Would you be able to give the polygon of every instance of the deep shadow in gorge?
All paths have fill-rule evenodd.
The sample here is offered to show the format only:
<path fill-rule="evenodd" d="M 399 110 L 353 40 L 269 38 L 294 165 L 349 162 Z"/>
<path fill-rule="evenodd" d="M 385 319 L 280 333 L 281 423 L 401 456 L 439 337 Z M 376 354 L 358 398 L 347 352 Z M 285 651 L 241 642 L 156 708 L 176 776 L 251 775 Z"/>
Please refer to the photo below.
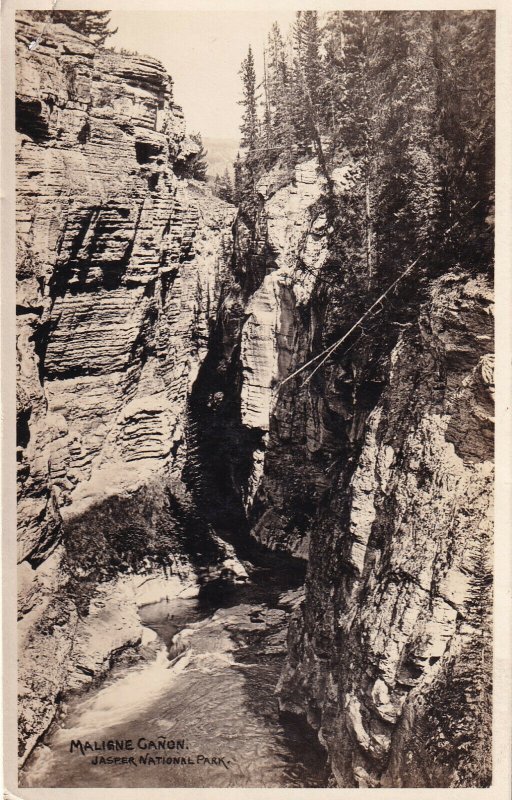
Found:
<path fill-rule="evenodd" d="M 241 549 L 240 555 L 248 557 L 252 547 L 249 537 L 249 523 L 245 511 L 243 493 L 251 470 L 253 453 L 261 438 L 261 432 L 244 427 L 241 421 L 239 396 L 241 381 L 239 356 L 241 327 L 243 322 L 242 309 L 227 310 L 221 305 L 221 312 L 211 329 L 207 353 L 191 391 L 187 411 L 187 461 L 183 476 L 199 512 L 218 533 Z"/>

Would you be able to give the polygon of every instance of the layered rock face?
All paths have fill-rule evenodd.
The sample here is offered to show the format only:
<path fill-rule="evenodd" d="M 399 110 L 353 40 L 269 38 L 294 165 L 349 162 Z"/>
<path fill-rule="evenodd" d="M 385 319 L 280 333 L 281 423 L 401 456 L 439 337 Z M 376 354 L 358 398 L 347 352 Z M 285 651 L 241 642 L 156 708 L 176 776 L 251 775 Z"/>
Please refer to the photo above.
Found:
<path fill-rule="evenodd" d="M 421 309 L 419 322 L 404 330 L 392 352 L 387 385 L 367 420 L 358 464 L 347 484 L 347 468 L 341 470 L 312 538 L 305 601 L 292 623 L 289 635 L 289 657 L 280 688 L 282 706 L 306 712 L 328 749 L 336 782 L 345 786 L 468 786 L 486 783 L 490 778 L 492 632 L 491 627 L 493 446 L 492 441 L 492 295 L 484 280 L 448 275 L 434 284 L 430 302 Z"/>
<path fill-rule="evenodd" d="M 288 639 L 289 655 L 278 689 L 282 709 L 306 715 L 328 750 L 335 786 L 466 786 L 486 784 L 490 779 L 490 719 L 493 439 L 493 342 L 492 291 L 485 278 L 461 272 L 434 279 L 418 300 L 412 295 L 403 321 L 379 322 L 380 309 L 325 367 L 309 378 L 316 364 L 283 385 L 283 379 L 321 349 L 318 333 L 337 329 L 352 312 L 331 282 L 325 266 L 330 257 L 330 229 L 320 201 L 325 186 L 313 162 L 299 165 L 292 183 L 280 186 L 273 175 L 260 184 L 260 203 L 252 230 L 239 218 L 236 243 L 238 278 L 248 294 L 240 337 L 240 415 L 244 427 L 261 432 L 253 453 L 253 468 L 244 491 L 253 536 L 266 546 L 309 559 L 304 602 L 292 620 Z M 351 191 L 349 168 L 334 172 L 335 192 Z M 251 268 L 261 282 L 251 285 L 247 276 Z"/>
<path fill-rule="evenodd" d="M 66 688 L 70 663 L 95 616 L 85 597 L 79 609 L 75 597 L 64 589 L 69 578 L 68 547 L 75 547 L 74 561 L 94 586 L 95 567 L 77 554 L 81 520 L 92 514 L 91 521 L 106 527 L 97 532 L 96 553 L 100 553 L 102 537 L 109 544 L 109 517 L 100 510 L 110 498 L 137 497 L 142 508 L 147 487 L 152 499 L 152 528 L 173 518 L 169 497 L 187 495 L 181 479 L 187 456 L 187 397 L 205 353 L 229 253 L 233 208 L 216 199 L 202 185 L 178 177 L 196 145 L 186 137 L 182 110 L 173 102 L 172 81 L 157 60 L 99 50 L 88 39 L 61 25 L 34 24 L 29 13 L 19 13 L 17 21 L 17 133 L 18 422 L 20 610 L 21 757 L 25 756 L 52 719 L 56 698 Z M 140 638 L 140 624 L 122 602 L 97 639 L 97 662 L 107 666 L 111 653 Z M 181 576 L 190 579 L 190 560 L 182 553 Z M 90 664 L 82 673 L 95 673 Z"/>

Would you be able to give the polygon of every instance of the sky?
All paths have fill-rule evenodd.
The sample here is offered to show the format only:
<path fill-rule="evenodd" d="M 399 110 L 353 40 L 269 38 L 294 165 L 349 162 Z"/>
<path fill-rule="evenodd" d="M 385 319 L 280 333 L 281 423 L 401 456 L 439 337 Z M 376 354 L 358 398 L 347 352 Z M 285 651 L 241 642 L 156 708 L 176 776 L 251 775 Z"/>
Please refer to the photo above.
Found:
<path fill-rule="evenodd" d="M 254 53 L 258 78 L 261 79 L 263 68 L 263 47 L 273 22 L 277 21 L 285 34 L 294 16 L 292 12 L 280 11 L 117 11 L 111 13 L 112 25 L 119 30 L 107 43 L 118 48 L 122 47 L 159 59 L 173 78 L 175 99 L 183 108 L 189 133 L 199 131 L 205 137 L 216 138 L 239 139 L 239 129 L 242 110 L 237 101 L 241 99 L 240 66 L 250 43 Z"/>

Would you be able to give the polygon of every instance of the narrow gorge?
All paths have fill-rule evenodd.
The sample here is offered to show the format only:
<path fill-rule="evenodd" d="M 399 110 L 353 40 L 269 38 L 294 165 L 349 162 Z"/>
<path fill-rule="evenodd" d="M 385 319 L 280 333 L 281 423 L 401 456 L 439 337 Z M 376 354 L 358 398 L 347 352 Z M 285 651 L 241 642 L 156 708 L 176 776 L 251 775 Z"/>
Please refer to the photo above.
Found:
<path fill-rule="evenodd" d="M 260 169 L 246 162 L 251 188 L 230 204 L 188 173 L 198 148 L 174 99 L 172 79 L 156 59 L 105 48 L 63 23 L 46 24 L 23 11 L 17 14 L 17 363 L 19 750 L 21 786 L 473 787 L 491 784 L 493 449 L 493 303 L 490 198 L 469 197 L 462 217 L 443 215 L 435 249 L 421 235 L 422 208 L 407 207 L 411 235 L 400 240 L 403 215 L 358 150 L 336 144 L 323 133 L 290 157 L 279 154 Z M 90 764 L 95 753 L 70 753 L 69 741 L 152 739 L 185 740 L 195 767 L 98 769 Z M 435 115 L 433 85 L 424 80 L 409 112 L 424 134 Z M 390 163 L 388 105 L 384 100 L 374 119 L 375 164 Z M 370 235 L 381 255 L 364 274 L 351 254 Z M 423 36 L 426 14 L 410 14 L 417 40 L 440 46 L 435 22 Z M 370 226 L 365 190 L 369 182 L 384 211 Z M 421 184 L 425 162 L 414 152 L 416 181 Z M 456 186 L 479 170 L 467 164 Z M 373 85 L 386 80 L 377 63 Z M 463 246 L 449 237 L 458 225 Z M 419 269 L 405 270 L 421 254 Z"/>

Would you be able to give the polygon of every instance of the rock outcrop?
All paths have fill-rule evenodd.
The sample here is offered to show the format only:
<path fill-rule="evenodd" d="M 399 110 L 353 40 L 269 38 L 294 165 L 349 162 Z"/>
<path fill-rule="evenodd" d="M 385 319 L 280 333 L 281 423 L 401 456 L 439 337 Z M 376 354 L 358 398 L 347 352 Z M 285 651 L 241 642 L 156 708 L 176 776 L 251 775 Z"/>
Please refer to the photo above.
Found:
<path fill-rule="evenodd" d="M 346 469 L 342 468 L 312 537 L 305 603 L 293 620 L 289 635 L 289 659 L 280 683 L 281 706 L 306 713 L 326 745 L 338 786 L 469 786 L 486 784 L 490 777 L 492 625 L 492 496 L 493 492 L 492 387 L 492 295 L 485 280 L 449 274 L 433 284 L 429 301 L 421 310 L 418 323 L 405 328 L 391 354 L 388 382 L 378 402 L 367 418 L 358 465 L 347 483 Z"/>
<path fill-rule="evenodd" d="M 319 403 L 328 404 L 327 397 L 314 399 L 294 386 L 291 391 L 281 391 L 280 382 L 307 359 L 322 322 L 322 311 L 317 297 L 318 285 L 323 285 L 322 270 L 329 256 L 329 238 L 332 231 L 324 205 L 326 182 L 319 170 L 316 157 L 297 164 L 292 175 L 278 165 L 258 183 L 259 205 L 256 216 L 247 223 L 241 214 L 237 220 L 235 240 L 235 272 L 244 302 L 242 320 L 238 330 L 240 341 L 240 422 L 245 431 L 251 431 L 252 467 L 242 491 L 251 526 L 251 535 L 270 549 L 285 550 L 294 556 L 307 559 L 312 525 L 322 495 L 331 484 L 329 469 L 340 448 L 340 438 L 321 424 Z M 350 192 L 354 179 L 350 165 L 333 169 L 332 182 L 338 197 Z"/>
<path fill-rule="evenodd" d="M 114 580 L 101 550 L 112 546 L 113 519 L 100 510 L 112 498 L 119 499 L 118 514 L 123 516 L 123 498 L 142 497 L 147 486 L 158 509 L 150 519 L 171 522 L 173 497 L 187 498 L 182 476 L 187 457 L 187 397 L 205 354 L 230 251 L 233 208 L 218 200 L 201 184 L 180 177 L 196 145 L 187 138 L 182 111 L 173 101 L 172 81 L 155 59 L 101 50 L 66 26 L 34 23 L 29 12 L 17 17 L 17 199 L 18 423 L 20 610 L 20 755 L 23 760 L 53 717 L 56 701 L 77 676 L 69 678 L 70 665 L 79 659 L 83 673 L 96 674 L 98 664 L 108 664 L 112 654 L 141 638 L 138 620 L 109 595 L 110 624 L 98 625 L 93 609 L 100 599 L 78 598 L 69 591 L 70 569 L 81 569 L 93 596 L 98 575 Z M 104 525 L 89 542 L 91 558 L 77 552 L 88 513 L 91 524 Z M 180 572 L 185 582 L 190 579 L 186 542 L 180 546 Z M 142 557 L 145 537 L 150 541 L 152 532 L 138 530 L 134 546 Z M 100 650 L 87 667 L 76 654 L 92 647 Z M 215 557 L 228 557 L 218 542 L 210 543 Z M 123 551 L 124 569 L 134 569 L 132 555 Z M 98 628 L 94 646 L 90 642 L 94 625 Z M 69 548 L 75 548 L 70 568 Z"/>
<path fill-rule="evenodd" d="M 280 180 L 278 167 L 259 185 L 260 203 L 251 221 L 239 216 L 235 243 L 236 271 L 245 303 L 240 325 L 239 394 L 241 426 L 253 433 L 252 467 L 243 491 L 253 536 L 265 545 L 309 560 L 305 597 L 290 626 L 288 660 L 278 688 L 282 709 L 306 715 L 329 752 L 334 786 L 484 786 L 490 779 L 490 720 L 493 442 L 493 293 L 486 278 L 460 270 L 407 289 L 395 306 L 404 306 L 394 317 L 379 309 L 338 354 L 310 378 L 315 365 L 283 385 L 283 379 L 322 349 L 322 337 L 353 320 L 350 295 L 344 297 L 332 269 L 331 230 L 325 203 L 325 184 L 314 160 L 298 166 L 290 184 Z M 333 171 L 334 192 L 351 192 L 352 175 L 348 167 Z"/>

